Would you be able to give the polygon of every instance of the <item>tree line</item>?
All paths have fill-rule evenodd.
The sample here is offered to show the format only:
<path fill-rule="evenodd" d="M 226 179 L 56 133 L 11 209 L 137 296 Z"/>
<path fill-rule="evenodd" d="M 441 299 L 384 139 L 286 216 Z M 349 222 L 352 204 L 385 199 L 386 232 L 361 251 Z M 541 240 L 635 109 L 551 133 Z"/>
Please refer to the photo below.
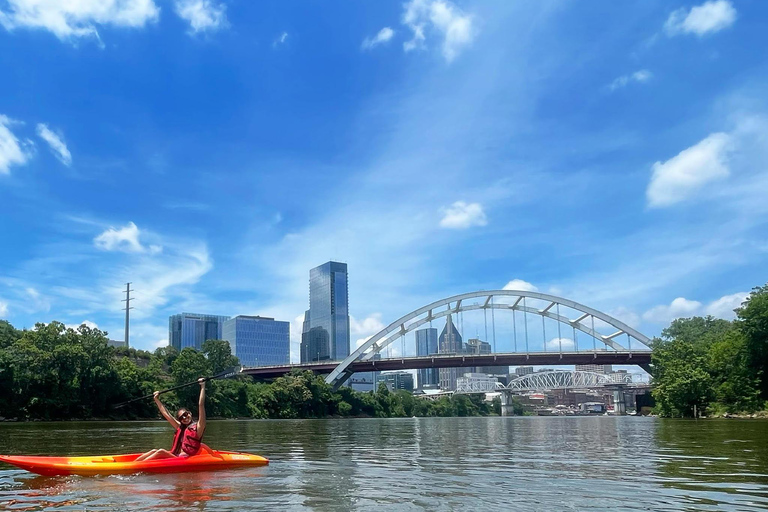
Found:
<path fill-rule="evenodd" d="M 160 348 L 153 352 L 108 346 L 107 333 L 84 325 L 72 330 L 59 322 L 40 324 L 29 330 L 18 330 L 5 320 L 0 322 L 0 418 L 23 420 L 120 419 L 157 418 L 158 412 L 151 399 L 137 401 L 120 408 L 114 405 L 160 390 L 194 381 L 199 377 L 214 375 L 239 363 L 231 353 L 229 343 L 222 340 L 207 340 L 199 351 L 189 347 L 179 351 L 171 347 Z M 500 402 L 488 404 L 479 396 L 458 395 L 452 398 L 444 397 L 436 401 L 423 400 L 405 391 L 390 392 L 382 383 L 377 392 L 358 392 L 345 386 L 335 392 L 322 378 L 308 371 L 295 371 L 270 383 L 260 383 L 245 375 L 208 382 L 206 410 L 209 417 L 236 418 L 317 418 L 332 416 L 406 417 L 415 416 L 470 416 L 500 414 Z M 190 386 L 162 395 L 170 411 L 182 406 L 190 407 L 197 403 L 198 386 Z"/>
<path fill-rule="evenodd" d="M 768 398 L 768 284 L 753 290 L 740 307 L 735 310 L 736 318 L 732 321 L 717 319 L 710 316 L 676 319 L 652 343 L 653 396 L 656 401 L 656 410 L 661 416 L 676 417 L 691 417 L 695 415 L 718 415 L 726 413 L 751 413 L 764 409 Z"/>

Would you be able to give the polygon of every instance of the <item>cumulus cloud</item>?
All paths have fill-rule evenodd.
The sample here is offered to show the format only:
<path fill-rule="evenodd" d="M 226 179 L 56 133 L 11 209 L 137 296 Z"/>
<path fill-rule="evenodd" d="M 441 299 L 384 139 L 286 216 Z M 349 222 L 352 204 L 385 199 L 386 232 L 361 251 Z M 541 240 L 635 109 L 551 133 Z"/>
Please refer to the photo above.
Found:
<path fill-rule="evenodd" d="M 534 285 L 526 281 L 519 279 L 513 279 L 506 284 L 503 288 L 503 290 L 528 291 L 538 291 L 538 288 Z"/>
<path fill-rule="evenodd" d="M 549 351 L 558 351 L 562 348 L 563 351 L 568 351 L 573 350 L 575 346 L 573 340 L 569 338 L 554 338 L 546 342 L 546 349 Z"/>
<path fill-rule="evenodd" d="M 3 319 L 7 318 L 8 314 L 8 303 L 4 301 L 0 300 L 0 319 Z"/>
<path fill-rule="evenodd" d="M 61 136 L 50 130 L 48 126 L 42 122 L 37 125 L 37 132 L 38 136 L 48 143 L 55 156 L 59 159 L 60 162 L 67 166 L 70 166 L 72 162 L 72 156 Z"/>
<path fill-rule="evenodd" d="M 69 0 L 65 1 L 47 0 L 7 0 L 6 10 L 0 10 L 0 25 L 9 31 L 19 28 L 39 29 L 48 30 L 62 40 L 84 37 L 99 37 L 96 25 L 138 28 L 159 18 L 159 9 L 152 0 Z"/>
<path fill-rule="evenodd" d="M 26 164 L 31 155 L 21 144 L 9 127 L 16 122 L 5 116 L 0 114 L 0 174 L 9 174 L 11 166 L 16 165 L 22 165 Z"/>
<path fill-rule="evenodd" d="M 370 49 L 381 44 L 389 42 L 395 34 L 394 30 L 389 27 L 384 27 L 373 37 L 368 37 L 363 40 L 362 45 L 362 49 Z"/>
<path fill-rule="evenodd" d="M 92 329 L 98 329 L 98 325 L 94 322 L 88 320 L 84 320 L 78 324 L 65 324 L 66 327 L 70 329 L 76 330 L 82 325 L 84 325 Z"/>
<path fill-rule="evenodd" d="M 677 318 L 684 318 L 694 316 L 710 315 L 719 318 L 731 320 L 735 317 L 734 309 L 738 308 L 741 304 L 748 296 L 749 292 L 740 292 L 733 294 L 724 296 L 705 305 L 699 301 L 691 300 L 681 297 L 674 299 L 670 305 L 660 305 L 650 309 L 643 314 L 643 319 L 652 322 L 662 324 L 668 323 Z"/>
<path fill-rule="evenodd" d="M 739 308 L 749 295 L 749 292 L 740 292 L 733 294 L 724 296 L 708 304 L 705 309 L 705 313 L 712 316 L 729 320 L 735 318 L 735 309 Z"/>
<path fill-rule="evenodd" d="M 729 177 L 728 157 L 732 147 L 731 138 L 727 133 L 714 133 L 693 146 L 689 147 L 665 162 L 656 162 L 652 168 L 652 176 L 646 192 L 649 207 L 666 207 L 687 199 L 708 183 Z"/>
<path fill-rule="evenodd" d="M 438 33 L 442 38 L 442 54 L 447 62 L 451 62 L 463 48 L 471 43 L 474 36 L 473 20 L 471 15 L 464 14 L 457 6 L 446 0 L 412 0 L 404 5 L 404 11 L 401 22 L 412 31 L 413 37 L 403 44 L 406 52 L 425 47 L 426 32 Z"/>
<path fill-rule="evenodd" d="M 710 0 L 701 5 L 691 8 L 689 12 L 685 7 L 671 13 L 665 24 L 664 28 L 668 36 L 673 36 L 681 34 L 693 34 L 700 36 L 720 31 L 733 25 L 737 17 L 737 12 L 729 0 Z"/>
<path fill-rule="evenodd" d="M 141 233 L 139 229 L 133 222 L 129 222 L 125 227 L 118 229 L 111 227 L 107 229 L 98 236 L 94 238 L 94 244 L 100 249 L 108 251 L 115 251 L 139 253 L 148 252 L 152 254 L 158 253 L 162 251 L 162 247 L 158 245 L 150 245 L 146 248 L 139 240 Z"/>
<path fill-rule="evenodd" d="M 487 219 L 481 204 L 477 203 L 467 203 L 463 201 L 456 201 L 449 207 L 440 209 L 443 216 L 440 222 L 440 227 L 450 229 L 464 229 L 475 226 L 483 226 L 487 225 Z"/>
<path fill-rule="evenodd" d="M 190 23 L 191 33 L 197 33 L 209 31 L 215 31 L 228 27 L 228 22 L 226 16 L 226 6 L 223 4 L 218 4 L 210 0 L 175 0 L 175 10 L 178 16 Z"/>
<path fill-rule="evenodd" d="M 643 69 L 630 74 L 620 76 L 608 85 L 608 89 L 611 91 L 624 87 L 632 83 L 646 83 L 651 79 L 653 75 L 651 71 Z"/>

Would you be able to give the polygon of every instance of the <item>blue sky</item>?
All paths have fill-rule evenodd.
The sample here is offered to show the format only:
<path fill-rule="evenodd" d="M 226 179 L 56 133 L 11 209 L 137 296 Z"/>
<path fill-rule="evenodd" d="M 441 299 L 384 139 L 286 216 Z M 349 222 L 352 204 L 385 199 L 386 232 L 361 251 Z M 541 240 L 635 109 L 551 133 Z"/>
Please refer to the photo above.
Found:
<path fill-rule="evenodd" d="M 308 305 L 308 269 L 332 258 L 349 264 L 353 340 L 362 339 L 403 314 L 448 295 L 509 285 L 557 294 L 611 313 L 652 337 L 676 317 L 707 313 L 727 318 L 752 287 L 766 283 L 768 200 L 768 67 L 765 56 L 768 5 L 761 0 L 649 1 L 635 3 L 411 0 L 406 2 L 253 2 L 242 0 L 120 0 L 88 1 L 0 0 L 0 229 L 0 315 L 21 328 L 56 319 L 72 325 L 88 321 L 122 339 L 121 288 L 131 280 L 136 291 L 131 344 L 148 350 L 167 342 L 167 317 L 180 311 L 272 315 L 291 322 L 296 354 L 299 319 Z"/>

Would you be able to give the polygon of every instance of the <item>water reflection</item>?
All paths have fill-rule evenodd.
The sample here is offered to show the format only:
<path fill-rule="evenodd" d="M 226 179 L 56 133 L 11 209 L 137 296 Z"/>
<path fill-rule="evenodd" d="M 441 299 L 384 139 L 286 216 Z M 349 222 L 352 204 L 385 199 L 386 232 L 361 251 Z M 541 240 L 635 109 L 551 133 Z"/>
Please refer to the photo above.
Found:
<path fill-rule="evenodd" d="M 90 478 L 74 477 L 46 478 L 13 469 L 0 468 L 0 508 L 19 510 L 302 510 L 399 509 L 430 510 L 526 508 L 532 510 L 754 510 L 768 508 L 768 449 L 765 444 L 768 421 L 670 421 L 647 418 L 588 417 L 498 418 L 431 418 L 294 421 L 214 421 L 209 424 L 205 440 L 213 447 L 264 454 L 271 459 L 271 466 L 240 470 L 168 475 L 137 475 Z M 130 452 L 171 443 L 169 429 L 161 422 L 119 423 L 0 424 L 0 452 L 70 454 Z"/>

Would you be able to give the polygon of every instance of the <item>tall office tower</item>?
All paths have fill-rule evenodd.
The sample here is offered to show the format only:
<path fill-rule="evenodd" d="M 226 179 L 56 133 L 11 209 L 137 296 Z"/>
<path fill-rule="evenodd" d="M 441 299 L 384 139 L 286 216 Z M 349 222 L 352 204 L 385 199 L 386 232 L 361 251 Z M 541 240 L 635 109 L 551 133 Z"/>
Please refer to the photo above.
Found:
<path fill-rule="evenodd" d="M 310 307 L 306 314 L 302 335 L 301 350 L 302 363 L 326 359 L 337 361 L 342 360 L 350 354 L 350 328 L 348 304 L 348 287 L 347 264 L 330 261 L 310 270 Z"/>
<path fill-rule="evenodd" d="M 444 354 L 463 354 L 465 350 L 461 335 L 455 326 L 452 321 L 450 313 L 446 320 L 446 324 L 439 338 L 439 353 Z M 448 391 L 455 391 L 458 376 L 465 371 L 472 371 L 456 368 L 439 368 L 439 381 L 441 389 Z"/>
<path fill-rule="evenodd" d="M 191 347 L 201 351 L 203 342 L 210 339 L 222 339 L 222 330 L 223 322 L 230 318 L 227 316 L 208 315 L 185 313 L 169 316 L 169 344 L 180 351 L 184 348 Z"/>
<path fill-rule="evenodd" d="M 264 366 L 290 364 L 290 323 L 286 321 L 276 321 L 272 318 L 257 316 L 240 315 L 224 321 L 222 332 L 222 339 L 229 341 L 232 353 L 238 358 L 243 366 Z"/>
<path fill-rule="evenodd" d="M 476 338 L 468 340 L 466 347 L 466 353 L 471 354 L 483 355 L 492 353 L 492 348 L 490 343 L 489 343 Z M 480 366 L 466 369 L 465 373 L 476 373 L 492 375 L 507 375 L 509 371 L 509 366 L 488 366 Z"/>
<path fill-rule="evenodd" d="M 438 337 L 436 328 L 423 328 L 415 331 L 415 337 L 418 356 L 426 356 L 438 353 Z M 426 385 L 434 386 L 439 384 L 439 373 L 437 368 L 418 369 L 418 387 L 422 388 Z"/>
<path fill-rule="evenodd" d="M 593 372 L 603 374 L 608 374 L 612 372 L 612 365 L 605 365 L 588 364 L 584 365 L 575 365 L 575 370 L 580 371 Z"/>

